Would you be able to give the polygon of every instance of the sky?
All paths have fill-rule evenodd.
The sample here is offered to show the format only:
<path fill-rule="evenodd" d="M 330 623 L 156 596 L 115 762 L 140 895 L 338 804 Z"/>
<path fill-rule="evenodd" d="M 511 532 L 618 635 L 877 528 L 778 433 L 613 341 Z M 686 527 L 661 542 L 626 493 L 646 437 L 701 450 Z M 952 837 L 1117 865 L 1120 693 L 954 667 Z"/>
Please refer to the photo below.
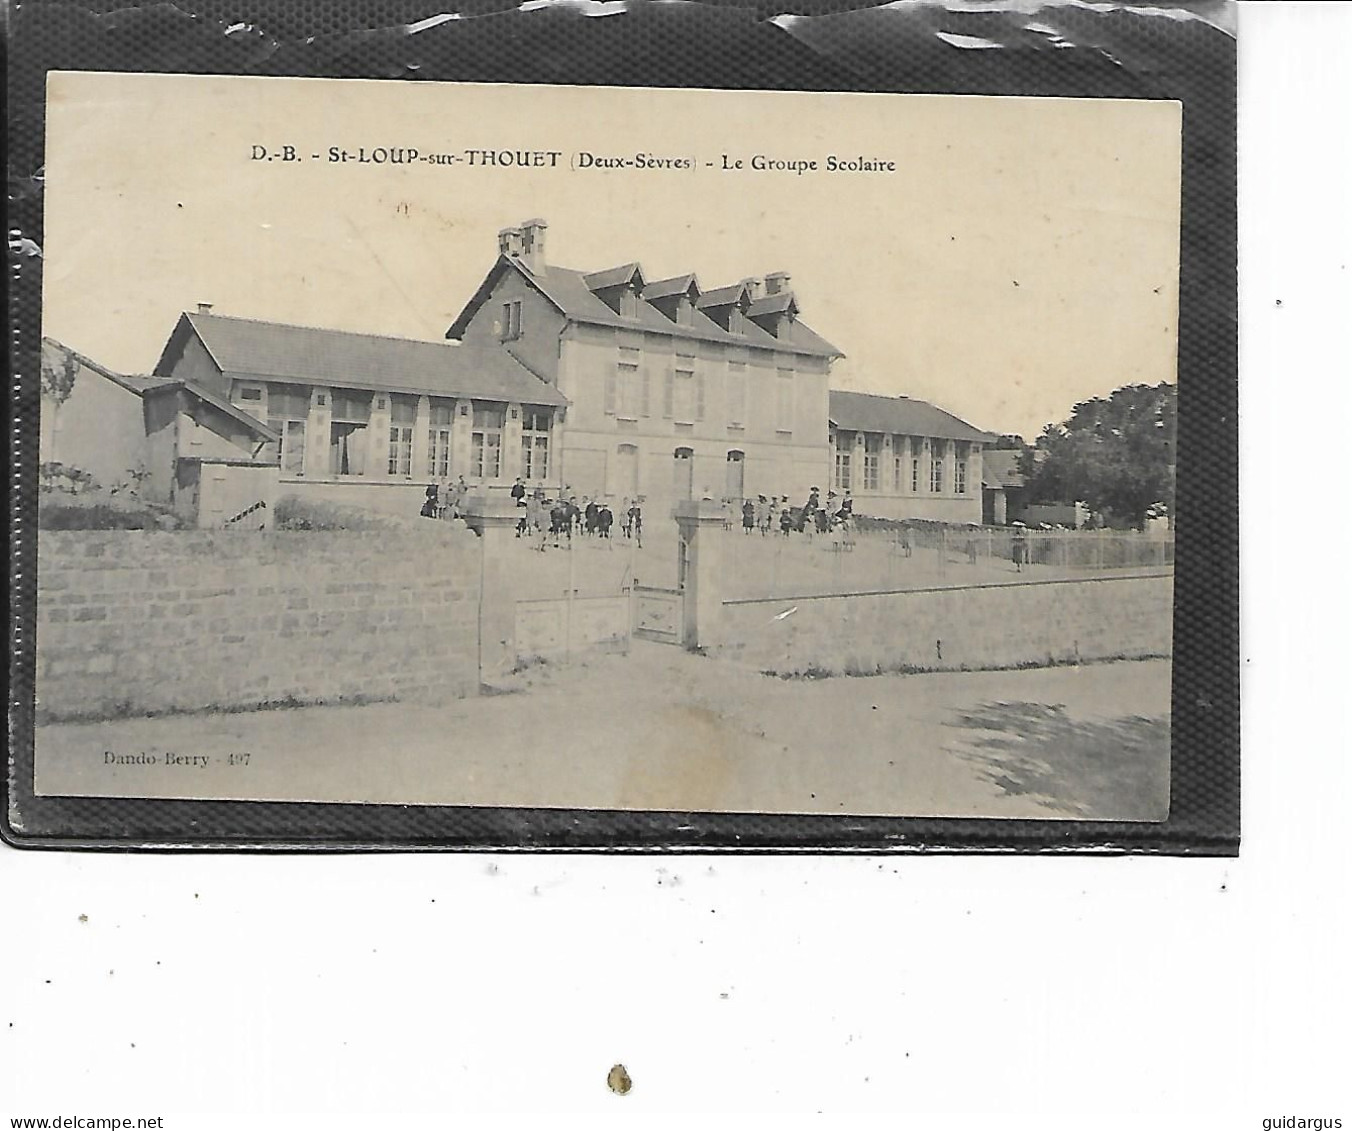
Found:
<path fill-rule="evenodd" d="M 116 370 L 151 370 L 181 311 L 209 301 L 218 314 L 438 340 L 496 260 L 498 229 L 538 215 L 547 221 L 549 262 L 589 271 L 638 260 L 650 281 L 693 271 L 705 289 L 780 270 L 789 272 L 802 319 L 847 355 L 833 367 L 832 387 L 924 398 L 987 430 L 1035 436 L 1046 422 L 1064 420 L 1075 403 L 1128 383 L 1174 381 L 1177 335 L 1180 109 L 1175 102 L 537 87 L 332 80 L 58 73 L 49 77 L 44 266 L 44 333 Z M 689 168 L 577 168 L 580 155 L 690 160 Z M 470 164 L 469 150 L 560 154 L 524 168 Z M 457 156 L 456 164 L 361 162 L 383 147 Z M 828 171 L 830 157 L 892 163 L 891 171 Z M 753 170 L 759 156 L 784 168 Z"/>

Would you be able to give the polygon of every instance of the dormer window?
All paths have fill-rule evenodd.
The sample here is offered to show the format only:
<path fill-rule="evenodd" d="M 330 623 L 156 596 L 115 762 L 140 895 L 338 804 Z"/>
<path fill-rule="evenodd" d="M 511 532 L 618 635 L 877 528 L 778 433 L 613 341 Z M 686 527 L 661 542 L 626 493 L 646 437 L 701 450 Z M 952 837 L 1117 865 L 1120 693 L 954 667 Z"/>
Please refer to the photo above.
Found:
<path fill-rule="evenodd" d="M 736 334 L 744 333 L 743 316 L 752 303 L 749 284 L 744 282 L 706 292 L 699 297 L 696 308 L 726 331 Z"/>
<path fill-rule="evenodd" d="M 694 311 L 700 296 L 700 291 L 694 275 L 690 274 L 654 282 L 643 288 L 640 297 L 663 314 L 669 320 L 678 326 L 691 326 L 695 324 Z"/>
<path fill-rule="evenodd" d="M 748 311 L 748 316 L 764 331 L 779 340 L 786 340 L 792 337 L 792 323 L 798 312 L 798 307 L 791 291 L 780 289 L 774 293 L 753 301 Z M 775 276 L 777 284 L 784 276 Z"/>
<path fill-rule="evenodd" d="M 639 264 L 632 263 L 587 275 L 582 279 L 590 291 L 620 317 L 635 318 L 638 314 L 638 297 L 645 287 L 645 281 Z"/>

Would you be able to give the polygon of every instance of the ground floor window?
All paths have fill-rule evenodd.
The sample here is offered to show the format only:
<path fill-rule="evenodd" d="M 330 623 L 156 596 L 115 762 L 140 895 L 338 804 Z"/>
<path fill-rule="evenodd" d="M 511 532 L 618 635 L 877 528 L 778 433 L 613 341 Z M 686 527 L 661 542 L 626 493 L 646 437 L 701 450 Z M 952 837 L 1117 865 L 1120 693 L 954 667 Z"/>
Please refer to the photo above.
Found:
<path fill-rule="evenodd" d="M 412 445 L 413 427 L 406 425 L 391 425 L 390 432 L 388 471 L 390 475 L 410 476 L 412 472 Z"/>
<path fill-rule="evenodd" d="M 837 434 L 835 448 L 833 472 L 833 487 L 837 490 L 846 490 L 851 488 L 851 459 L 854 442 L 854 433 L 844 432 Z"/>
<path fill-rule="evenodd" d="M 368 393 L 335 390 L 332 394 L 330 437 L 330 475 L 363 475 L 367 473 L 367 454 L 369 446 L 367 427 L 370 418 L 372 395 Z"/>
<path fill-rule="evenodd" d="M 434 428 L 429 432 L 428 465 L 428 476 L 435 478 L 447 478 L 450 472 L 451 432 L 450 428 Z"/>
<path fill-rule="evenodd" d="M 330 473 L 336 475 L 364 475 L 365 469 L 367 444 L 366 425 L 352 422 L 333 422 L 330 429 Z"/>
<path fill-rule="evenodd" d="M 694 455 L 693 450 L 687 447 L 681 447 L 674 450 L 674 486 L 676 498 L 688 499 L 693 497 L 693 475 Z"/>
<path fill-rule="evenodd" d="M 282 474 L 300 476 L 304 470 L 306 425 L 309 409 L 310 394 L 308 386 L 295 386 L 276 383 L 268 385 L 267 410 L 267 424 L 280 434 L 280 443 L 272 447 L 272 454 L 276 456 Z"/>
<path fill-rule="evenodd" d="M 745 492 L 745 455 L 740 449 L 727 452 L 726 461 L 725 497 L 730 499 L 739 500 L 744 498 Z"/>
<path fill-rule="evenodd" d="M 412 438 L 417 415 L 417 398 L 403 394 L 393 394 L 390 399 L 390 427 L 387 471 L 389 475 L 412 476 Z"/>
<path fill-rule="evenodd" d="M 471 473 L 473 477 L 494 479 L 500 477 L 501 465 L 501 434 L 494 432 L 483 432 L 477 431 L 472 434 L 471 457 Z"/>
<path fill-rule="evenodd" d="M 429 477 L 444 479 L 450 475 L 451 465 L 451 446 L 454 403 L 446 401 L 432 401 L 430 405 L 430 426 L 428 438 L 428 466 L 427 473 Z"/>
<path fill-rule="evenodd" d="M 936 456 L 931 457 L 931 474 L 930 489 L 932 493 L 942 493 L 944 484 L 943 465 L 943 461 L 942 457 Z"/>
<path fill-rule="evenodd" d="M 882 437 L 878 435 L 866 435 L 863 462 L 863 489 L 867 491 L 877 491 L 879 487 L 879 471 Z"/>
<path fill-rule="evenodd" d="M 616 492 L 624 498 L 633 498 L 638 494 L 639 472 L 639 452 L 636 445 L 628 444 L 620 444 L 617 449 L 615 484 Z"/>
<path fill-rule="evenodd" d="M 957 457 L 955 461 L 954 488 L 956 494 L 965 494 L 967 490 L 967 481 L 968 453 L 965 445 L 961 445 L 957 453 Z"/>
<path fill-rule="evenodd" d="M 535 411 L 527 409 L 523 413 L 521 469 L 523 477 L 528 480 L 545 480 L 548 476 L 550 431 L 553 415 L 546 411 Z"/>
<path fill-rule="evenodd" d="M 501 476 L 501 460 L 502 432 L 504 425 L 504 411 L 499 408 L 475 407 L 473 415 L 471 438 L 471 473 L 474 478 L 495 479 Z"/>

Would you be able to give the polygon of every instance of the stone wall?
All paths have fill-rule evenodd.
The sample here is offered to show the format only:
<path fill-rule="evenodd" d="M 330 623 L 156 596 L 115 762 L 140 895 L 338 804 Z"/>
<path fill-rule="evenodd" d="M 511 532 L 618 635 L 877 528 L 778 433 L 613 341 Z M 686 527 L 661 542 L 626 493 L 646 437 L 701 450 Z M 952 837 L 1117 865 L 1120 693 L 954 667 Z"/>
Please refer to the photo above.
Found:
<path fill-rule="evenodd" d="M 480 540 L 472 533 L 434 522 L 404 531 L 358 532 L 138 531 L 42 531 L 38 540 L 36 707 L 39 721 L 292 703 L 330 703 L 389 698 L 436 701 L 478 693 L 478 613 L 481 570 Z"/>
<path fill-rule="evenodd" d="M 1172 575 L 1008 584 L 859 595 L 724 602 L 716 653 L 774 674 L 866 674 L 880 671 L 1000 668 L 1123 657 L 1163 656 L 1172 654 Z"/>

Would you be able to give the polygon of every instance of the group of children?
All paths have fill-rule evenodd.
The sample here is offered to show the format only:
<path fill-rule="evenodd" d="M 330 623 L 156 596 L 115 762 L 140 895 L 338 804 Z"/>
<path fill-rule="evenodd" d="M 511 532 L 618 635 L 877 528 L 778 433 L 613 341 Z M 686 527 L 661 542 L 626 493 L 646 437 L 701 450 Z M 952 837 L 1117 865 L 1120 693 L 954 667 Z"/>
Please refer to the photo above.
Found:
<path fill-rule="evenodd" d="M 519 477 L 511 489 L 511 497 L 522 512 L 516 528 L 517 537 L 539 536 L 541 550 L 547 537 L 552 537 L 556 546 L 562 537 L 570 541 L 574 534 L 610 539 L 616 516 L 606 501 L 561 495 L 550 501 L 541 487 L 530 492 Z M 848 534 L 852 529 L 854 501 L 848 489 L 841 495 L 829 490 L 825 504 L 821 500 L 819 487 L 813 486 L 803 507 L 791 507 L 788 495 L 778 497 L 761 494 L 755 500 L 745 499 L 741 505 L 741 524 L 745 535 L 758 530 L 764 537 L 777 530 L 784 538 L 793 533 Z M 435 483 L 428 485 L 420 515 L 433 518 L 459 518 L 469 489 L 462 475 L 456 483 Z M 619 517 L 623 537 L 642 543 L 642 510 L 639 498 L 622 501 Z M 725 525 L 731 527 L 731 501 Z"/>
<path fill-rule="evenodd" d="M 788 537 L 791 532 L 828 534 L 837 531 L 844 533 L 850 531 L 853 518 L 853 499 L 847 489 L 841 497 L 831 490 L 824 505 L 821 501 L 819 488 L 813 486 L 805 504 L 800 508 L 790 507 L 788 495 L 777 497 L 760 494 L 756 500 L 745 499 L 741 507 L 742 531 L 748 535 L 758 529 L 762 536 L 769 536 L 777 527 L 782 537 Z"/>
<path fill-rule="evenodd" d="M 548 500 L 540 488 L 528 497 L 524 492 L 518 495 L 514 486 L 513 494 L 523 512 L 518 522 L 516 532 L 517 537 L 538 538 L 537 548 L 543 550 L 549 538 L 557 548 L 562 538 L 570 543 L 574 535 L 610 539 L 616 516 L 607 502 L 584 497 L 580 505 L 575 496 L 560 496 L 554 500 Z M 620 509 L 620 527 L 624 538 L 637 540 L 638 547 L 642 547 L 642 509 L 639 501 L 626 499 Z"/>
<path fill-rule="evenodd" d="M 448 480 L 438 483 L 429 484 L 426 489 L 424 502 L 420 510 L 421 517 L 448 519 L 457 518 L 461 516 L 464 501 L 470 488 L 462 475 L 454 485 Z"/>

